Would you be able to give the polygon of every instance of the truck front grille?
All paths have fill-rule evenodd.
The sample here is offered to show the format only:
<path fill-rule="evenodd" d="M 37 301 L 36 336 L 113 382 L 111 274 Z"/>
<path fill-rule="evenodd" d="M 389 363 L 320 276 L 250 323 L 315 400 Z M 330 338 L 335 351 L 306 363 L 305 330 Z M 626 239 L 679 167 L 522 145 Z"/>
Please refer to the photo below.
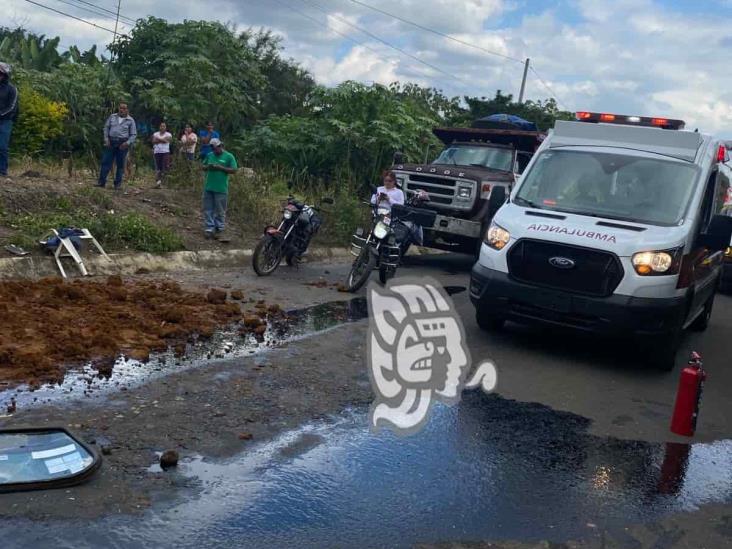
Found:
<path fill-rule="evenodd" d="M 620 260 L 612 253 L 576 246 L 536 240 L 522 239 L 515 243 L 508 254 L 508 266 L 510 275 L 517 280 L 535 285 L 595 296 L 609 296 L 623 279 L 624 273 Z M 553 258 L 563 258 L 571 260 L 574 264 L 572 268 L 557 268 L 549 261 Z"/>
<path fill-rule="evenodd" d="M 465 180 L 442 176 L 410 173 L 405 179 L 405 189 L 410 191 L 423 190 L 429 194 L 431 203 L 439 208 L 440 206 L 462 210 L 471 210 L 474 204 L 477 191 L 477 187 L 474 181 Z M 468 186 L 472 189 L 469 199 L 460 199 L 456 198 L 456 194 L 458 185 L 462 187 Z"/>

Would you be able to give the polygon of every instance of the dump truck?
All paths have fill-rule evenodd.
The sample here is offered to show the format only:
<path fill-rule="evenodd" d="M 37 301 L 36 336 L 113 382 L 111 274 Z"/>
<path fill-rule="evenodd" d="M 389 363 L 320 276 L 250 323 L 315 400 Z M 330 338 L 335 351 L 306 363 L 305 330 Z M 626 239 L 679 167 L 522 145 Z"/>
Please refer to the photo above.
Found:
<path fill-rule="evenodd" d="M 432 132 L 445 145 L 439 154 L 430 164 L 415 164 L 401 161 L 398 155 L 392 168 L 398 184 L 407 195 L 422 189 L 428 193 L 430 200 L 425 207 L 433 209 L 437 212 L 434 227 L 424 230 L 424 246 L 432 248 L 474 254 L 478 253 L 483 235 L 495 211 L 491 211 L 489 200 L 493 187 L 504 186 L 507 195 L 546 135 L 536 130 L 534 125 L 525 121 L 521 126 L 512 121 L 515 117 L 508 117 L 511 121 L 496 121 L 496 115 L 475 121 L 470 127 L 436 128 Z"/>

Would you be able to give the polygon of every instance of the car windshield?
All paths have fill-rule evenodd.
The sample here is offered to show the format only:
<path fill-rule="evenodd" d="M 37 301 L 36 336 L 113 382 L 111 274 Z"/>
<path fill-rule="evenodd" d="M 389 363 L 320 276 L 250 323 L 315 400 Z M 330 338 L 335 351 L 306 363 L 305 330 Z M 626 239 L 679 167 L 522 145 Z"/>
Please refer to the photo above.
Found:
<path fill-rule="evenodd" d="M 505 171 L 512 171 L 513 153 L 513 149 L 508 149 L 478 146 L 453 145 L 443 150 L 433 164 L 444 164 L 464 166 L 476 166 L 490 168 Z"/>
<path fill-rule="evenodd" d="M 538 157 L 516 195 L 515 202 L 520 205 L 566 212 L 659 225 L 675 225 L 681 221 L 694 188 L 697 171 L 695 167 L 676 162 L 631 155 L 573 151 L 546 151 Z"/>

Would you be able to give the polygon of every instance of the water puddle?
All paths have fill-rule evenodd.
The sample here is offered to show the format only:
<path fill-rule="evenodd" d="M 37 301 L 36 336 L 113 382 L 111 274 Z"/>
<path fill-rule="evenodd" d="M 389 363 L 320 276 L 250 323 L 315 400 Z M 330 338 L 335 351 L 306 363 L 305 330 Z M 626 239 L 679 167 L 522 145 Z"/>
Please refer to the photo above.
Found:
<path fill-rule="evenodd" d="M 272 320 L 268 323 L 267 330 L 260 339 L 252 335 L 242 336 L 235 328 L 218 331 L 208 340 L 188 345 L 184 357 L 177 357 L 172 349 L 152 356 L 148 363 L 120 357 L 116 360 L 110 377 L 100 376 L 96 368 L 91 365 L 68 371 L 62 384 L 42 386 L 32 392 L 26 385 L 0 391 L 0 414 L 13 399 L 19 408 L 41 403 L 58 402 L 71 402 L 77 399 L 98 397 L 121 389 L 134 387 L 146 381 L 176 372 L 207 365 L 214 361 L 235 359 L 254 355 L 276 347 L 284 343 L 298 340 L 333 328 L 346 323 L 359 321 L 367 317 L 368 313 L 365 297 L 358 297 L 350 300 L 325 303 L 301 309 L 286 311 L 286 320 Z"/>
<path fill-rule="evenodd" d="M 182 461 L 175 472 L 146 473 L 197 478 L 202 488 L 176 505 L 152 508 L 141 517 L 112 517 L 94 522 L 34 524 L 31 530 L 25 522 L 11 522 L 3 529 L 10 539 L 30 540 L 28 530 L 35 536 L 51 535 L 60 546 L 89 547 L 219 546 L 236 547 L 409 547 L 422 542 L 467 542 L 504 539 L 562 541 L 587 538 L 604 531 L 612 540 L 613 532 L 627 541 L 626 525 L 657 520 L 670 513 L 692 511 L 705 504 L 732 501 L 732 440 L 706 444 L 656 444 L 597 437 L 586 433 L 589 420 L 534 404 L 520 403 L 476 392 L 470 393 L 454 409 L 439 405 L 424 431 L 407 439 L 368 431 L 365 411 L 354 410 L 333 421 L 309 425 L 257 446 L 230 461 L 211 461 L 198 457 Z"/>

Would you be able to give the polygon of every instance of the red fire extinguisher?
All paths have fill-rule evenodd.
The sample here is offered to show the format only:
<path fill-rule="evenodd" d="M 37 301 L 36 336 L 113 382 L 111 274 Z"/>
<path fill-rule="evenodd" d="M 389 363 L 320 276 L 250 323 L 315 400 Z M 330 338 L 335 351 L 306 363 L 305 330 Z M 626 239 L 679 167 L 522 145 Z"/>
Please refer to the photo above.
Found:
<path fill-rule="evenodd" d="M 706 377 L 706 373 L 703 368 L 701 356 L 697 352 L 692 352 L 691 357 L 687 365 L 681 372 L 671 425 L 671 431 L 676 434 L 689 437 L 693 436 L 696 427 L 703 387 Z"/>

